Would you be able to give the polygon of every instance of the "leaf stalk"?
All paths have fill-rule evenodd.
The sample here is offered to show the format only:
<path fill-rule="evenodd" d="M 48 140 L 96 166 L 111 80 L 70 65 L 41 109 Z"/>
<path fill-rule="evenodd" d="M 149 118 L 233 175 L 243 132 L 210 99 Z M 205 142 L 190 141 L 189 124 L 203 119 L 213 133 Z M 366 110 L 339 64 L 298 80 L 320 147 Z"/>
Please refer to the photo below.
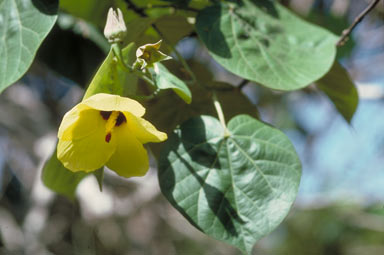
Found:
<path fill-rule="evenodd" d="M 230 135 L 230 133 L 226 126 L 226 124 L 224 116 L 221 105 L 219 101 L 215 92 L 213 91 L 212 97 L 214 106 L 215 106 L 216 111 L 221 124 L 223 126 L 224 130 L 224 137 L 229 137 Z"/>

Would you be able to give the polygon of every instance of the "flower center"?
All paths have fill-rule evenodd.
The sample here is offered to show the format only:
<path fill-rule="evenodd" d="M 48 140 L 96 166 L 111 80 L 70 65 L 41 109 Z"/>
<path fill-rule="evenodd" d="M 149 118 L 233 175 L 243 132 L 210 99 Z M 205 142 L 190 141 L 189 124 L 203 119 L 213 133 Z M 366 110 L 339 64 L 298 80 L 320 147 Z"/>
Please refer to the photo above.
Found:
<path fill-rule="evenodd" d="M 106 133 L 105 140 L 108 144 L 110 142 L 112 134 L 112 129 L 113 131 L 114 127 L 117 127 L 126 122 L 126 118 L 124 114 L 122 112 L 118 111 L 100 111 L 100 114 L 103 119 L 106 120 Z"/>

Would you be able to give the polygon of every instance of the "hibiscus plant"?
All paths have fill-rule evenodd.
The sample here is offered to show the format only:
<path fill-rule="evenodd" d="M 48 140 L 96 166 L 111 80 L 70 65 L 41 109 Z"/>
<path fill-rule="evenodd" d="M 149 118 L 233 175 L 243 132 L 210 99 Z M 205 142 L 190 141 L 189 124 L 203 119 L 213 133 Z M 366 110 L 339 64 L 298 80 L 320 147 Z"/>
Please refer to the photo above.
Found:
<path fill-rule="evenodd" d="M 3 0 L 0 4 L 0 36 L 5 39 L 0 42 L 0 91 L 19 79 L 29 67 L 40 45 L 55 24 L 58 14 L 70 13 L 86 23 L 98 37 L 97 41 L 107 49 L 106 56 L 85 91 L 83 99 L 65 114 L 58 129 L 58 142 L 55 150 L 44 166 L 42 178 L 46 186 L 59 193 L 73 198 L 78 183 L 87 175 L 94 175 L 102 186 L 103 172 L 112 170 L 118 175 L 126 178 L 145 175 L 149 168 L 149 157 L 156 160 L 160 189 L 167 200 L 195 227 L 207 235 L 236 247 L 244 253 L 250 254 L 255 243 L 276 228 L 285 218 L 296 198 L 301 178 L 301 162 L 289 138 L 280 130 L 265 122 L 258 111 L 257 104 L 251 103 L 243 92 L 245 85 L 280 95 L 295 90 L 322 90 L 349 125 L 358 103 L 357 92 L 347 73 L 336 60 L 338 36 L 317 25 L 305 21 L 277 1 L 261 0 L 178 0 L 144 0 L 83 1 L 82 6 L 75 0 L 50 1 L 36 0 Z M 200 61 L 208 63 L 215 70 L 226 73 L 227 81 L 220 80 L 185 57 L 183 46 L 188 39 L 203 50 Z"/>

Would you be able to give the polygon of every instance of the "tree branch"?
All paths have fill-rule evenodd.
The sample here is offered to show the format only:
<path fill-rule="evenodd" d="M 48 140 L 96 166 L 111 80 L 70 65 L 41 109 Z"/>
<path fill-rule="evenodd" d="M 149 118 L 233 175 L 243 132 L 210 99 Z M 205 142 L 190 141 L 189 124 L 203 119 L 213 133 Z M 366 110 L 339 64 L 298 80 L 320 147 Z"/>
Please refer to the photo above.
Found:
<path fill-rule="evenodd" d="M 337 47 L 342 46 L 346 43 L 350 34 L 357 25 L 357 24 L 361 22 L 366 15 L 378 4 L 380 0 L 373 0 L 366 8 L 366 9 L 357 16 L 351 26 L 344 30 L 343 30 L 342 34 L 340 38 L 337 42 L 336 45 Z"/>
<path fill-rule="evenodd" d="M 250 81 L 246 79 L 243 79 L 239 84 L 237 87 L 239 90 L 243 90 L 241 89 L 246 86 Z"/>

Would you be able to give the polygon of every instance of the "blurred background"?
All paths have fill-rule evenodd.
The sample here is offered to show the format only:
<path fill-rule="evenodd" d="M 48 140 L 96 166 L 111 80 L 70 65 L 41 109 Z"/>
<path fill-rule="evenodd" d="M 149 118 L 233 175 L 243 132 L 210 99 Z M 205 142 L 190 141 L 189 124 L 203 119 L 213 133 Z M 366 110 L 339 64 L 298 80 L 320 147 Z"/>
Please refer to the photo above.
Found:
<path fill-rule="evenodd" d="M 85 255 L 90 254 L 107 255 L 178 255 L 211 254 L 224 255 L 241 254 L 236 249 L 205 236 L 189 224 L 162 196 L 157 180 L 156 163 L 152 160 L 150 172 L 143 178 L 122 179 L 110 171 L 105 171 L 104 188 L 100 193 L 95 177 L 89 176 L 81 182 L 76 193 L 77 199 L 72 201 L 49 190 L 41 183 L 41 170 L 46 159 L 50 157 L 55 145 L 57 128 L 64 113 L 80 100 L 86 86 L 105 56 L 108 46 L 100 33 L 104 22 L 94 26 L 82 19 L 71 15 L 63 4 L 57 23 L 43 44 L 31 68 L 23 78 L 0 95 L 0 255 L 29 254 Z M 349 72 L 358 88 L 360 99 L 357 111 L 350 125 L 338 114 L 330 101 L 321 93 L 312 88 L 288 93 L 273 92 L 253 84 L 248 84 L 241 90 L 259 110 L 261 119 L 281 129 L 290 137 L 303 163 L 303 174 L 298 197 L 289 215 L 277 229 L 256 244 L 254 251 L 256 255 L 367 254 L 384 254 L 384 5 L 383 1 L 355 29 L 347 44 L 339 49 L 338 60 Z M 305 19 L 340 34 L 371 1 L 367 0 L 283 0 L 282 3 Z M 215 78 L 235 85 L 241 83 L 241 79 L 230 74 L 217 65 L 209 56 L 194 34 L 178 43 L 177 48 L 190 63 L 197 61 L 205 66 Z"/>

